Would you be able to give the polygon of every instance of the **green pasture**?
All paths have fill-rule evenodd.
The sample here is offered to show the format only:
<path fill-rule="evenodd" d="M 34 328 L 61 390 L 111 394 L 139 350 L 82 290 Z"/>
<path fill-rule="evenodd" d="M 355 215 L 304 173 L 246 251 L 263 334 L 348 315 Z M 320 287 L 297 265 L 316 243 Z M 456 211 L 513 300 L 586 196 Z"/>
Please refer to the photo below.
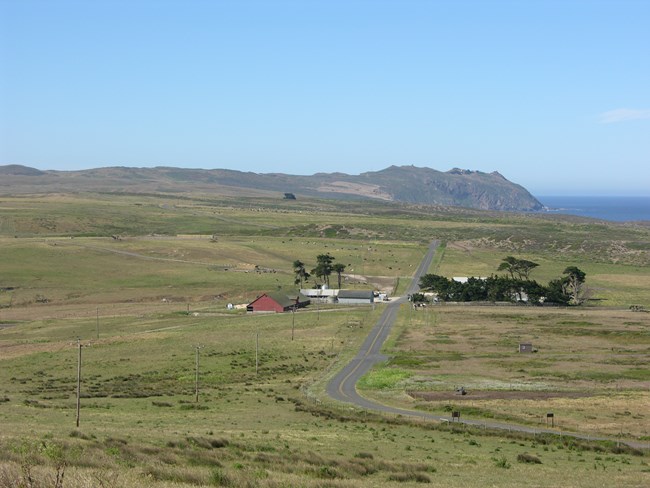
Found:
<path fill-rule="evenodd" d="M 223 237 L 215 241 L 206 235 L 189 237 L 129 238 L 117 240 L 110 238 L 57 238 L 1 239 L 0 267 L 2 271 L 3 303 L 19 306 L 34 303 L 84 303 L 92 305 L 131 301 L 210 302 L 224 306 L 229 302 L 246 303 L 265 292 L 275 291 L 296 292 L 292 263 L 299 258 L 309 270 L 315 265 L 317 254 L 329 253 L 347 267 L 342 286 L 348 288 L 375 287 L 373 276 L 392 290 L 400 277 L 409 278 L 421 258 L 422 247 L 418 244 L 386 241 L 373 242 L 316 238 L 240 237 Z M 335 274 L 330 278 L 331 286 L 335 287 L 337 278 Z M 310 288 L 316 282 L 313 276 L 306 284 Z"/>
<path fill-rule="evenodd" d="M 448 245 L 444 251 L 444 256 L 436 273 L 447 277 L 462 276 L 487 276 L 506 273 L 497 271 L 499 265 L 505 257 L 512 255 L 520 259 L 530 260 L 539 264 L 531 273 L 530 278 L 544 284 L 561 277 L 564 270 L 570 266 L 577 266 L 587 274 L 586 283 L 591 292 L 590 305 L 625 307 L 633 305 L 641 305 L 650 309 L 650 294 L 647 292 L 650 286 L 650 267 L 590 260 L 585 261 L 560 254 L 553 256 L 541 255 L 529 252 L 512 253 L 459 245 Z"/>
<path fill-rule="evenodd" d="M 429 242 L 433 238 L 464 243 L 474 248 L 497 250 L 505 254 L 528 253 L 552 259 L 561 255 L 568 261 L 616 263 L 643 266 L 649 265 L 650 230 L 645 226 L 606 223 L 559 216 L 509 214 L 460 209 L 448 209 L 399 205 L 382 202 L 362 201 L 305 200 L 287 201 L 266 199 L 196 196 L 87 194 L 83 195 L 44 195 L 0 198 L 0 235 L 11 237 L 57 236 L 141 236 L 150 234 L 167 235 L 265 236 L 299 238 L 351 239 L 361 241 Z"/>
<path fill-rule="evenodd" d="M 379 202 L 289 201 L 256 198 L 238 199 L 205 195 L 87 195 L 2 196 L 0 203 L 0 486 L 27 486 L 24 473 L 32 472 L 35 486 L 53 486 L 55 472 L 65 465 L 65 487 L 303 486 L 308 487 L 395 486 L 521 486 L 523 480 L 535 480 L 535 486 L 644 486 L 650 469 L 646 453 L 611 443 L 592 443 L 545 436 L 537 437 L 379 415 L 332 402 L 323 394 L 326 381 L 355 354 L 385 305 L 350 307 L 312 306 L 292 314 L 251 314 L 226 308 L 227 303 L 246 304 L 265 291 L 296 292 L 291 264 L 299 258 L 311 270 L 318 254 L 329 253 L 346 266 L 344 287 L 405 290 L 431 239 L 443 241 L 430 271 L 448 276 L 484 276 L 495 272 L 503 256 L 512 255 L 541 263 L 531 277 L 544 283 L 572 264 L 584 270 L 595 298 L 587 307 L 568 309 L 451 306 L 413 310 L 405 304 L 385 348 L 389 361 L 366 376 L 359 386 L 363 394 L 380 401 L 443 414 L 459 407 L 468 418 L 500 420 L 535 426 L 550 407 L 564 429 L 642 441 L 648 438 L 648 363 L 650 314 L 628 310 L 632 303 L 650 308 L 647 296 L 650 233 L 647 228 L 531 216 L 396 205 Z M 585 395 L 538 398 L 428 401 L 412 393 L 447 393 L 458 384 L 472 391 L 571 392 Z M 82 346 L 81 424 L 75 427 L 78 339 Z M 520 341 L 531 341 L 539 352 L 524 357 L 515 351 Z M 199 353 L 199 402 L 195 401 L 196 349 Z"/>

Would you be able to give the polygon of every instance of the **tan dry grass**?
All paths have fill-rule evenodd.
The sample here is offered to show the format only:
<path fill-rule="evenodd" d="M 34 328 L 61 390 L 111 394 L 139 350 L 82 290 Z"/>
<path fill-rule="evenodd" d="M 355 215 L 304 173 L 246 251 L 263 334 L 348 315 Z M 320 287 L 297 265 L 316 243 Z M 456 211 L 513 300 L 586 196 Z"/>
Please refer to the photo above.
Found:
<path fill-rule="evenodd" d="M 387 364 L 411 371 L 412 377 L 400 383 L 402 389 L 424 391 L 453 392 L 457 386 L 465 386 L 471 393 L 456 402 L 452 399 L 428 403 L 430 407 L 442 413 L 444 406 L 451 403 L 489 411 L 498 418 L 511 419 L 525 423 L 537 423 L 548 409 L 555 410 L 564 422 L 563 428 L 595 434 L 617 435 L 621 431 L 634 438 L 650 430 L 650 379 L 642 372 L 650 366 L 650 337 L 647 332 L 650 328 L 650 316 L 625 310 L 583 309 L 547 309 L 531 307 L 496 307 L 440 306 L 426 310 L 402 311 L 403 324 L 397 328 L 395 346 L 386 352 L 394 358 Z M 541 400 L 509 399 L 499 398 L 498 391 L 518 391 L 559 392 L 558 396 Z M 402 397 L 401 390 L 367 393 L 386 402 L 410 403 Z M 535 354 L 519 354 L 518 347 L 519 342 L 532 342 L 539 352 Z M 492 399 L 472 399 L 471 392 L 490 391 Z M 562 391 L 585 394 L 576 398 L 562 398 Z"/>

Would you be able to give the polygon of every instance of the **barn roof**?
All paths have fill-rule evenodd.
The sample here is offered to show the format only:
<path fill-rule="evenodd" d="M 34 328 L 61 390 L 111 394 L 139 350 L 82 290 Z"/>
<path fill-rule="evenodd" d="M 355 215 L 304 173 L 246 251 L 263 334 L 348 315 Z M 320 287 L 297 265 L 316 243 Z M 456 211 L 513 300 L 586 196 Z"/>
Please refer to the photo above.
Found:
<path fill-rule="evenodd" d="M 374 296 L 374 292 L 371 290 L 340 290 L 337 298 L 358 299 L 372 299 Z"/>
<path fill-rule="evenodd" d="M 296 298 L 298 298 L 298 304 L 303 306 L 309 303 L 309 299 L 299 294 L 298 295 L 288 296 L 285 294 L 277 292 L 269 292 L 262 295 L 256 298 L 250 305 L 251 305 L 261 298 L 265 296 L 270 298 L 277 303 L 282 307 L 286 309 L 296 305 Z"/>
<path fill-rule="evenodd" d="M 295 298 L 292 300 L 285 294 L 272 292 L 265 294 L 276 302 L 281 306 L 285 308 L 293 306 L 296 302 L 295 303 Z"/>

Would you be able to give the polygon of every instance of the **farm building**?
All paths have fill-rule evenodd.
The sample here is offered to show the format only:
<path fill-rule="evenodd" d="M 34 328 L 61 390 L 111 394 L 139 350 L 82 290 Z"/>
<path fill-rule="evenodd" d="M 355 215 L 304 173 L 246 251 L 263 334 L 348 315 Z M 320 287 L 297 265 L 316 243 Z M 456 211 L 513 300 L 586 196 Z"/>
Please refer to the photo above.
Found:
<path fill-rule="evenodd" d="M 340 290 L 338 294 L 338 304 L 372 304 L 374 301 L 374 292 L 371 290 Z"/>
<path fill-rule="evenodd" d="M 279 313 L 283 312 L 290 311 L 294 308 L 301 308 L 309 305 L 310 301 L 305 297 L 301 295 L 293 296 L 290 297 L 280 293 L 264 293 L 246 306 L 248 312 L 275 312 Z"/>
<path fill-rule="evenodd" d="M 317 301 L 321 303 L 328 302 L 334 302 L 339 292 L 339 289 L 319 288 L 314 288 L 310 289 L 301 289 L 300 294 L 305 296 L 312 300 Z"/>

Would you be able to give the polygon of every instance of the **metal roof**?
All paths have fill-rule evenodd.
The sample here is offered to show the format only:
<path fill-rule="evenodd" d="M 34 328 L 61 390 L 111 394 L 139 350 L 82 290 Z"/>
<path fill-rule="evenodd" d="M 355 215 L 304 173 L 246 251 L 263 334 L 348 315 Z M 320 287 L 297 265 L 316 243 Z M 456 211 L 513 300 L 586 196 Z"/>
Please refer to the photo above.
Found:
<path fill-rule="evenodd" d="M 337 298 L 360 299 L 370 299 L 374 298 L 374 292 L 371 290 L 340 290 Z"/>

